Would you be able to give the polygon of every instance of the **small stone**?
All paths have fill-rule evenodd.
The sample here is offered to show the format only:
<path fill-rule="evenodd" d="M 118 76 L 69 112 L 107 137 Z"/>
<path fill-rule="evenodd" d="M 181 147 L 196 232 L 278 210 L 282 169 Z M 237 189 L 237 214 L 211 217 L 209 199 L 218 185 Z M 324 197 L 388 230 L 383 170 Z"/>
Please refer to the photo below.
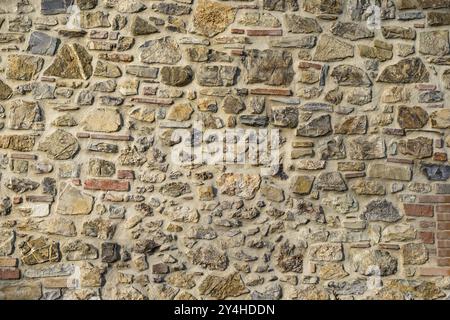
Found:
<path fill-rule="evenodd" d="M 110 78 L 117 78 L 121 76 L 122 72 L 120 68 L 116 65 L 112 63 L 100 60 L 98 60 L 94 71 L 94 76 Z"/>
<path fill-rule="evenodd" d="M 35 143 L 35 138 L 34 136 L 26 135 L 4 135 L 0 136 L 0 148 L 3 149 L 11 149 L 16 151 L 20 151 L 27 152 L 32 151 L 33 148 Z"/>
<path fill-rule="evenodd" d="M 317 244 L 311 244 L 309 251 L 310 259 L 314 261 L 339 261 L 343 260 L 344 256 L 342 244 L 338 243 L 321 243 Z"/>
<path fill-rule="evenodd" d="M 261 190 L 260 188 L 261 193 L 267 200 L 277 202 L 282 202 L 285 198 L 283 189 L 268 183 L 266 182 L 261 185 Z"/>
<path fill-rule="evenodd" d="M 91 12 L 87 11 L 89 12 L 81 12 L 80 15 L 80 27 L 83 28 L 87 29 L 100 28 L 107 28 L 111 26 L 109 22 L 108 17 L 109 14 L 101 11 Z"/>
<path fill-rule="evenodd" d="M 226 277 L 221 277 L 212 275 L 208 275 L 202 282 L 199 287 L 200 294 L 209 296 L 218 299 L 225 299 L 231 297 L 237 297 L 249 292 L 249 291 L 245 286 L 239 274 L 240 273 L 234 273 Z"/>
<path fill-rule="evenodd" d="M 89 160 L 88 167 L 88 174 L 92 176 L 99 177 L 110 177 L 114 175 L 116 170 L 115 171 L 115 167 L 114 163 L 106 160 L 96 158 L 92 158 Z"/>
<path fill-rule="evenodd" d="M 62 252 L 64 253 L 67 260 L 71 261 L 94 260 L 98 258 L 98 250 L 92 245 L 86 242 L 80 240 L 77 240 L 66 243 L 62 248 Z"/>
<path fill-rule="evenodd" d="M 369 221 L 395 222 L 402 218 L 402 217 L 397 208 L 390 202 L 386 200 L 373 200 L 366 206 L 366 210 L 364 212 L 364 217 Z"/>
<path fill-rule="evenodd" d="M 277 86 L 284 85 L 289 85 L 293 79 L 294 73 L 292 66 L 292 57 L 289 51 L 281 50 L 273 50 L 271 49 L 263 50 L 252 49 L 247 51 L 246 59 L 244 63 L 247 70 L 247 84 L 260 83 L 264 83 L 268 85 L 273 85 Z"/>
<path fill-rule="evenodd" d="M 429 73 L 421 59 L 417 57 L 414 58 L 409 58 L 401 60 L 395 64 L 385 67 L 378 77 L 377 82 L 395 83 L 408 83 L 429 82 Z"/>
<path fill-rule="evenodd" d="M 401 128 L 408 129 L 419 129 L 423 127 L 427 124 L 428 120 L 428 113 L 422 108 L 418 106 L 413 107 L 401 106 L 398 109 L 398 114 L 397 119 L 399 124 Z"/>
<path fill-rule="evenodd" d="M 348 213 L 357 211 L 359 207 L 358 201 L 355 198 L 349 194 L 342 196 L 338 196 L 330 198 L 327 198 L 323 200 L 323 204 L 326 206 L 333 208 L 334 211 L 341 214 L 346 214 Z"/>
<path fill-rule="evenodd" d="M 256 127 L 265 127 L 267 126 L 269 122 L 269 118 L 267 116 L 259 115 L 241 115 L 239 118 L 241 124 Z"/>
<path fill-rule="evenodd" d="M 276 28 L 281 26 L 281 24 L 279 20 L 273 15 L 269 13 L 263 12 L 245 12 L 241 17 L 238 22 L 239 24 L 247 26 L 264 27 Z"/>
<path fill-rule="evenodd" d="M 38 103 L 36 102 L 30 102 L 22 100 L 16 100 L 11 103 L 9 123 L 9 128 L 16 130 L 25 130 L 32 129 L 34 124 L 43 120 L 43 112 Z"/>
<path fill-rule="evenodd" d="M 260 186 L 261 179 L 259 175 L 255 175 L 236 173 L 224 173 L 216 180 L 216 184 L 220 193 L 230 196 L 237 196 L 247 200 L 254 198 L 254 197 Z"/>
<path fill-rule="evenodd" d="M 355 193 L 362 195 L 385 195 L 386 193 L 385 187 L 380 183 L 376 181 L 364 180 L 358 180 L 357 182 L 352 185 L 351 189 L 355 191 Z"/>
<path fill-rule="evenodd" d="M 235 84 L 236 76 L 239 68 L 233 66 L 219 65 L 201 65 L 197 74 L 197 80 L 200 85 L 205 86 L 231 86 Z"/>
<path fill-rule="evenodd" d="M 380 29 L 382 29 L 382 33 L 384 38 L 387 39 L 397 39 L 414 40 L 416 37 L 416 33 L 414 29 L 412 28 L 407 27 L 391 26 L 384 26 Z"/>
<path fill-rule="evenodd" d="M 441 26 L 450 25 L 450 12 L 442 11 L 443 12 L 435 11 L 431 11 L 427 12 L 427 20 L 428 26 Z"/>
<path fill-rule="evenodd" d="M 190 193 L 191 191 L 189 184 L 181 182 L 171 182 L 161 186 L 160 191 L 161 195 L 166 195 L 172 197 L 178 197 L 187 193 Z"/>
<path fill-rule="evenodd" d="M 167 36 L 159 39 L 146 41 L 140 48 L 144 50 L 141 51 L 140 58 L 141 62 L 150 64 L 155 63 L 170 64 L 174 64 L 181 60 L 182 56 L 179 46 L 171 37 Z"/>
<path fill-rule="evenodd" d="M 361 25 L 357 23 L 349 22 L 342 22 L 338 21 L 332 25 L 330 31 L 335 35 L 347 39 L 354 41 L 361 39 L 372 38 L 374 37 L 374 32 L 366 27 Z"/>
<path fill-rule="evenodd" d="M 7 256 L 13 253 L 14 249 L 15 239 L 16 241 L 16 235 L 14 231 L 12 230 L 1 230 L 0 233 L 0 256 Z"/>
<path fill-rule="evenodd" d="M 299 113 L 297 107 L 289 106 L 273 106 L 271 109 L 271 121 L 273 125 L 280 127 L 286 127 L 293 128 L 297 127 L 298 123 L 298 119 Z"/>
<path fill-rule="evenodd" d="M 134 37 L 135 36 L 148 35 L 150 34 L 159 32 L 159 30 L 148 21 L 143 18 L 139 16 L 136 16 L 133 21 L 131 25 L 131 31 Z"/>
<path fill-rule="evenodd" d="M 193 79 L 194 73 L 190 66 L 183 66 L 185 67 L 177 66 L 171 67 L 167 66 L 163 66 L 160 71 L 161 77 L 161 82 L 167 85 L 180 87 L 189 84 Z"/>
<path fill-rule="evenodd" d="M 194 265 L 199 265 L 204 268 L 211 270 L 220 270 L 222 271 L 226 269 L 228 265 L 228 259 L 226 253 L 222 252 L 218 250 L 212 246 L 204 246 L 202 247 L 196 248 L 187 252 L 187 255 Z"/>
<path fill-rule="evenodd" d="M 316 186 L 319 190 L 330 191 L 346 191 L 347 187 L 345 182 L 339 172 L 322 172 L 318 177 L 317 179 Z"/>
<path fill-rule="evenodd" d="M 245 110 L 245 106 L 241 98 L 237 96 L 232 95 L 228 95 L 223 99 L 221 108 L 224 112 L 228 114 L 238 114 L 244 110 Z"/>
<path fill-rule="evenodd" d="M 344 117 L 341 122 L 336 124 L 334 130 L 335 134 L 365 134 L 367 130 L 367 116 L 363 115 L 361 116 L 352 116 Z"/>
<path fill-rule="evenodd" d="M 450 128 L 450 110 L 446 109 L 441 109 L 443 110 L 438 110 L 431 113 L 430 117 L 431 123 L 432 128 L 441 129 L 446 129 Z"/>
<path fill-rule="evenodd" d="M 427 163 L 421 165 L 421 170 L 427 178 L 428 180 L 437 181 L 447 181 L 450 176 L 450 166 L 446 165 L 430 164 L 425 164 Z"/>
<path fill-rule="evenodd" d="M 73 4 L 74 0 L 41 0 L 41 13 L 44 15 L 51 15 L 58 14 L 67 13 L 68 8 Z"/>
<path fill-rule="evenodd" d="M 295 176 L 292 185 L 292 192 L 296 194 L 302 195 L 306 195 L 310 193 L 314 182 L 315 178 L 310 176 Z"/>
<path fill-rule="evenodd" d="M 327 285 L 334 293 L 334 294 L 347 296 L 360 295 L 364 294 L 367 290 L 367 279 L 363 278 L 358 278 L 352 280 L 335 282 L 337 281 L 330 281 Z"/>
<path fill-rule="evenodd" d="M 354 254 L 352 258 L 352 262 L 354 267 L 356 271 L 363 275 L 369 276 L 372 275 L 386 276 L 391 275 L 396 273 L 397 269 L 397 259 L 391 255 L 388 251 L 374 250 L 365 250 Z"/>
<path fill-rule="evenodd" d="M 404 223 L 402 224 L 398 224 L 387 226 L 382 232 L 382 237 L 383 241 L 390 242 L 401 242 L 405 241 L 414 240 L 416 237 L 416 230 L 409 224 Z"/>
<path fill-rule="evenodd" d="M 370 137 L 359 137 L 349 141 L 348 147 L 348 151 L 351 159 L 356 160 L 368 160 L 384 158 L 386 155 L 386 150 L 384 141 L 381 137 L 377 136 Z"/>
<path fill-rule="evenodd" d="M 340 279 L 345 278 L 348 274 L 344 269 L 343 265 L 340 263 L 328 262 L 330 263 L 326 263 L 319 268 L 319 276 L 321 279 L 328 280 Z"/>
<path fill-rule="evenodd" d="M 120 247 L 117 243 L 105 242 L 103 242 L 101 248 L 101 256 L 102 262 L 109 263 L 113 263 L 119 260 L 120 258 Z"/>
<path fill-rule="evenodd" d="M 25 81 L 29 81 L 35 78 L 42 68 L 45 61 L 42 58 L 29 55 L 10 54 L 8 57 L 6 77 L 9 79 Z"/>
<path fill-rule="evenodd" d="M 295 33 L 321 33 L 322 29 L 319 24 L 317 20 L 313 18 L 303 17 L 299 15 L 287 14 L 285 17 L 286 27 L 288 32 Z"/>
<path fill-rule="evenodd" d="M 334 78 L 338 85 L 347 86 L 353 86 L 357 87 L 362 86 L 371 86 L 372 83 L 366 73 L 361 69 L 357 67 L 350 65 L 343 64 L 334 68 L 330 75 Z"/>
<path fill-rule="evenodd" d="M 57 49 L 60 42 L 58 38 L 52 37 L 43 32 L 35 31 L 30 36 L 27 51 L 31 52 L 32 54 L 47 55 L 53 56 L 55 54 Z"/>

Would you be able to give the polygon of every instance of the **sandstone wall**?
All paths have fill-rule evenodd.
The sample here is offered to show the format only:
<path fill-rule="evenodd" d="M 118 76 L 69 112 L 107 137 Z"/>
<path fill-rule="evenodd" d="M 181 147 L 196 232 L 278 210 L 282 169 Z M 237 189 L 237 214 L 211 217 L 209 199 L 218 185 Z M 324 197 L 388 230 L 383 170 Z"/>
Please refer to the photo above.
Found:
<path fill-rule="evenodd" d="M 448 101 L 450 93 L 450 0 L 375 0 L 372 7 L 369 0 L 271 0 L 225 1 L 201 0 L 0 0 L 0 299 L 423 299 L 446 298 L 450 289 L 450 171 L 448 159 L 450 116 Z M 182 145 L 180 131 L 194 136 L 193 144 L 218 146 L 221 137 L 202 140 L 201 131 L 241 129 L 227 150 L 250 139 L 251 130 L 281 134 L 269 146 L 280 144 L 280 159 L 242 149 L 235 156 L 247 156 L 245 163 L 191 163 L 192 155 L 183 152 L 181 164 L 172 156 Z M 259 136 L 263 144 L 270 139 Z"/>

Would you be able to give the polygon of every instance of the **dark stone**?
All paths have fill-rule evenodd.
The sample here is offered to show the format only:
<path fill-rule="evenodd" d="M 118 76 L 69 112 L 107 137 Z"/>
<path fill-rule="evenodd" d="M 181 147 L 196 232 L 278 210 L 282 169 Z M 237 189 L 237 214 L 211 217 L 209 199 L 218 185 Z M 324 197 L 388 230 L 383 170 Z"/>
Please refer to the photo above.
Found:
<path fill-rule="evenodd" d="M 395 208 L 393 204 L 384 199 L 382 200 L 373 200 L 368 204 L 364 213 L 365 220 L 372 221 L 395 222 L 401 219 L 401 216 L 397 208 Z"/>
<path fill-rule="evenodd" d="M 421 170 L 427 178 L 428 180 L 435 181 L 447 181 L 450 176 L 450 166 L 448 165 L 432 164 L 422 164 L 421 169 Z"/>
<path fill-rule="evenodd" d="M 28 51 L 34 54 L 45 55 L 54 55 L 60 42 L 59 38 L 52 37 L 43 32 L 35 31 L 30 36 L 29 42 L 27 50 Z"/>
<path fill-rule="evenodd" d="M 104 242 L 106 243 L 102 243 L 101 250 L 101 256 L 102 262 L 111 263 L 118 261 L 120 258 L 120 246 L 116 243 L 112 243 Z"/>
<path fill-rule="evenodd" d="M 167 85 L 180 87 L 189 84 L 193 79 L 194 73 L 190 66 L 183 66 L 185 67 L 177 66 L 171 67 L 167 66 L 163 66 L 160 71 L 162 84 L 163 83 Z"/>
<path fill-rule="evenodd" d="M 74 0 L 41 0 L 41 13 L 44 15 L 50 15 L 66 13 L 69 6 L 73 4 Z"/>
<path fill-rule="evenodd" d="M 255 127 L 265 127 L 268 125 L 269 119 L 267 116 L 259 115 L 241 115 L 240 118 L 241 125 L 242 124 Z"/>

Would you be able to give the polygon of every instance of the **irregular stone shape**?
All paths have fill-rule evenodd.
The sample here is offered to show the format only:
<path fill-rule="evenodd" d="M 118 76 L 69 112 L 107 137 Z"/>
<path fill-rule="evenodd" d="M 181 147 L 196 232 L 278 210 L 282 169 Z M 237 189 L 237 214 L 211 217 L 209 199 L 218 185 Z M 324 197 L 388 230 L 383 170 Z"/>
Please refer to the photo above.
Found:
<path fill-rule="evenodd" d="M 402 246 L 401 251 L 404 265 L 420 265 L 426 263 L 428 260 L 428 251 L 426 247 L 423 243 L 409 243 L 407 244 Z"/>
<path fill-rule="evenodd" d="M 403 223 L 405 224 L 400 224 L 390 225 L 385 228 L 382 232 L 382 237 L 383 241 L 390 242 L 402 242 L 406 241 L 413 240 L 416 238 L 416 230 L 409 224 Z"/>
<path fill-rule="evenodd" d="M 282 296 L 282 289 L 279 283 L 273 283 L 269 285 L 268 285 L 264 288 L 264 292 L 254 291 L 251 292 L 251 296 L 252 300 L 279 300 Z"/>
<path fill-rule="evenodd" d="M 136 65 L 128 65 L 126 68 L 126 72 L 127 74 L 142 78 L 147 78 L 156 79 L 159 71 L 159 69 L 155 67 L 142 66 Z"/>
<path fill-rule="evenodd" d="M 313 13 L 316 14 L 339 14 L 343 12 L 343 9 L 344 1 L 340 0 L 333 1 L 325 0 L 306 0 L 304 1 L 303 2 L 303 9 L 307 12 Z"/>
<path fill-rule="evenodd" d="M 442 56 L 448 54 L 450 51 L 449 35 L 449 31 L 445 30 L 441 30 L 437 31 L 425 31 L 419 33 L 419 52 L 423 54 L 428 55 Z"/>
<path fill-rule="evenodd" d="M 245 106 L 241 98 L 237 96 L 232 95 L 228 95 L 223 99 L 221 108 L 222 108 L 225 113 L 230 114 L 238 114 L 244 110 L 245 110 Z"/>
<path fill-rule="evenodd" d="M 190 193 L 191 191 L 189 184 L 181 182 L 171 182 L 161 186 L 160 191 L 161 194 L 173 197 L 178 197 L 187 193 Z"/>
<path fill-rule="evenodd" d="M 247 55 L 245 61 L 245 66 L 247 70 L 247 84 L 258 83 L 264 83 L 268 85 L 273 85 L 278 86 L 285 85 L 289 85 L 293 79 L 294 73 L 292 66 L 292 56 L 288 51 L 282 50 L 275 50 L 271 49 L 263 50 L 252 49 L 247 51 Z"/>
<path fill-rule="evenodd" d="M 260 186 L 261 179 L 259 175 L 246 174 L 236 173 L 224 173 L 216 180 L 216 184 L 220 193 L 230 196 L 237 196 L 247 200 L 254 198 Z"/>
<path fill-rule="evenodd" d="M 267 116 L 259 115 L 241 115 L 239 118 L 241 124 L 256 127 L 265 127 L 267 126 L 269 122 L 269 118 Z"/>
<path fill-rule="evenodd" d="M 29 55 L 12 54 L 8 56 L 6 76 L 9 79 L 25 81 L 29 81 L 35 78 L 35 77 L 41 70 L 45 61 L 42 58 Z"/>
<path fill-rule="evenodd" d="M 432 127 L 438 129 L 446 129 L 450 128 L 450 110 L 446 109 L 443 109 L 432 112 L 430 116 L 431 124 Z"/>
<path fill-rule="evenodd" d="M 393 55 L 392 48 L 394 47 L 390 44 L 377 40 L 374 41 L 374 47 L 361 44 L 358 45 L 359 52 L 361 57 L 371 59 L 376 59 L 382 62 L 385 61 L 392 59 Z"/>
<path fill-rule="evenodd" d="M 283 189 L 277 187 L 266 182 L 261 185 L 261 190 L 260 188 L 261 193 L 267 200 L 277 202 L 282 202 L 285 198 Z"/>
<path fill-rule="evenodd" d="M 28 191 L 36 190 L 39 186 L 40 185 L 39 183 L 26 178 L 22 178 L 12 177 L 5 183 L 6 188 L 7 188 L 17 193 L 24 193 Z"/>
<path fill-rule="evenodd" d="M 203 268 L 211 270 L 220 270 L 222 271 L 227 269 L 228 265 L 228 258 L 225 252 L 222 252 L 212 246 L 205 246 L 196 248 L 187 252 L 188 257 L 194 265 L 199 265 Z"/>
<path fill-rule="evenodd" d="M 297 249 L 295 245 L 292 245 L 287 241 L 280 246 L 278 253 L 276 257 L 277 266 L 283 273 L 290 272 L 301 273 L 303 270 L 303 249 Z"/>
<path fill-rule="evenodd" d="M 309 249 L 309 255 L 311 260 L 316 261 L 340 261 L 344 259 L 344 254 L 342 244 L 338 243 L 319 243 L 317 244 L 312 244 Z"/>
<path fill-rule="evenodd" d="M 9 123 L 9 128 L 17 130 L 25 130 L 32 129 L 34 123 L 38 122 L 43 120 L 42 110 L 36 102 L 30 102 L 22 100 L 16 100 L 11 103 Z"/>
<path fill-rule="evenodd" d="M 319 190 L 330 191 L 346 191 L 347 187 L 344 180 L 339 172 L 322 172 L 318 177 L 316 182 L 316 186 Z"/>
<path fill-rule="evenodd" d="M 399 141 L 398 146 L 400 153 L 413 156 L 418 159 L 421 159 L 431 157 L 433 153 L 433 140 L 429 138 L 423 137 L 418 137 L 413 139 L 403 139 Z"/>
<path fill-rule="evenodd" d="M 113 162 L 102 159 L 95 158 L 91 158 L 90 160 L 89 158 L 88 169 L 88 174 L 92 176 L 101 177 L 110 177 L 114 175 L 116 170 L 115 171 L 115 166 Z"/>
<path fill-rule="evenodd" d="M 113 263 L 119 260 L 120 258 L 120 246 L 116 243 L 108 242 L 104 242 L 103 244 L 102 242 L 101 253 L 101 258 L 102 262 L 109 263 Z"/>
<path fill-rule="evenodd" d="M 87 11 L 89 12 L 81 12 L 80 15 L 80 27 L 83 28 L 87 29 L 98 28 L 107 28 L 111 26 L 108 19 L 109 14 L 101 11 L 91 12 Z"/>
<path fill-rule="evenodd" d="M 209 275 L 205 278 L 199 286 L 199 290 L 200 294 L 215 298 L 220 300 L 232 297 L 237 297 L 249 292 L 249 291 L 245 286 L 239 274 L 240 273 L 233 273 L 228 276 L 224 277 Z"/>
<path fill-rule="evenodd" d="M 151 107 L 145 106 L 138 106 L 140 107 L 136 107 L 131 110 L 130 109 L 129 115 L 130 117 L 137 120 L 151 123 L 155 121 L 155 109 Z"/>
<path fill-rule="evenodd" d="M 382 33 L 384 38 L 387 39 L 397 39 L 414 40 L 416 37 L 416 33 L 414 29 L 413 28 L 396 26 L 382 26 Z"/>
<path fill-rule="evenodd" d="M 330 75 L 334 78 L 338 85 L 345 86 L 371 86 L 372 83 L 366 73 L 361 69 L 357 67 L 350 65 L 343 64 L 334 68 Z"/>
<path fill-rule="evenodd" d="M 87 115 L 83 122 L 83 129 L 88 131 L 101 132 L 114 132 L 120 130 L 122 121 L 121 114 L 117 109 L 113 108 L 100 107 L 93 110 Z"/>
<path fill-rule="evenodd" d="M 450 12 L 446 12 L 444 11 L 440 12 L 436 11 L 430 11 L 428 12 L 427 13 L 427 20 L 428 26 L 441 26 L 450 25 Z"/>
<path fill-rule="evenodd" d="M 239 69 L 235 66 L 217 65 L 201 65 L 198 72 L 196 77 L 198 82 L 201 86 L 231 86 L 235 84 L 237 74 Z"/>
<path fill-rule="evenodd" d="M 0 230 L 0 257 L 3 256 L 7 256 L 13 253 L 14 249 L 15 239 L 16 241 L 16 235 L 14 231 L 12 230 Z"/>
<path fill-rule="evenodd" d="M 92 211 L 94 202 L 94 198 L 91 196 L 81 191 L 70 184 L 66 183 L 61 183 L 56 209 L 56 213 L 64 215 L 87 215 Z"/>
<path fill-rule="evenodd" d="M 337 134 L 365 134 L 367 130 L 367 116 L 363 115 L 361 116 L 352 116 L 344 117 L 341 122 L 336 124 L 334 128 L 334 132 Z"/>
<path fill-rule="evenodd" d="M 372 38 L 374 37 L 374 32 L 363 25 L 357 23 L 349 22 L 344 22 L 336 21 L 332 26 L 330 30 L 334 35 L 347 39 L 354 41 L 361 39 Z"/>
<path fill-rule="evenodd" d="M 423 127 L 427 124 L 429 118 L 427 112 L 422 108 L 418 106 L 411 107 L 403 106 L 399 106 L 398 111 L 397 120 L 401 128 L 408 129 L 419 129 Z"/>
<path fill-rule="evenodd" d="M 369 276 L 374 275 L 382 276 L 386 276 L 394 274 L 397 272 L 397 259 L 391 255 L 388 251 L 376 250 L 364 250 L 354 254 L 352 258 L 352 262 L 354 267 L 356 271 L 363 275 Z"/>
<path fill-rule="evenodd" d="M 92 74 L 92 64 L 91 66 L 92 57 L 83 46 L 76 43 L 69 44 L 64 44 L 59 50 L 53 62 L 44 72 L 44 76 L 53 76 L 72 79 L 82 79 L 87 80 Z"/>
<path fill-rule="evenodd" d="M 344 159 L 346 156 L 346 150 L 345 145 L 341 136 L 336 136 L 326 142 L 320 149 L 321 159 L 324 160 L 331 160 Z"/>
<path fill-rule="evenodd" d="M 21 259 L 24 264 L 28 265 L 32 265 L 39 264 L 47 262 L 56 262 L 60 260 L 60 254 L 59 250 L 58 243 L 49 240 L 42 237 L 39 238 L 28 240 L 21 244 L 20 247 L 22 255 Z"/>
<path fill-rule="evenodd" d="M 140 48 L 144 50 L 141 51 L 140 58 L 141 62 L 150 64 L 155 63 L 170 64 L 174 64 L 181 60 L 182 54 L 178 44 L 170 37 L 158 38 L 160 39 L 146 41 Z"/>
<path fill-rule="evenodd" d="M 52 56 L 55 54 L 59 44 L 59 39 L 48 35 L 45 33 L 39 31 L 35 31 L 31 33 L 29 41 L 27 50 L 33 54 L 44 55 L 48 55 Z"/>
<path fill-rule="evenodd" d="M 419 95 L 419 103 L 426 103 L 439 102 L 444 100 L 444 92 L 440 91 L 426 91 L 428 92 L 424 92 Z"/>
<path fill-rule="evenodd" d="M 330 263 L 326 263 L 321 266 L 318 273 L 320 278 L 326 280 L 340 279 L 345 278 L 348 274 L 341 263 L 329 262 Z"/>
<path fill-rule="evenodd" d="M 421 169 L 421 170 L 427 178 L 428 180 L 437 181 L 447 181 L 450 176 L 450 166 L 446 165 L 432 164 L 422 164 Z"/>
<path fill-rule="evenodd" d="M 358 137 L 353 139 L 347 144 L 348 148 L 348 152 L 351 159 L 356 160 L 370 160 L 384 158 L 386 155 L 386 149 L 384 141 L 381 137 L 377 136 L 367 137 Z"/>
<path fill-rule="evenodd" d="M 189 84 L 193 79 L 194 73 L 190 66 L 175 66 L 173 67 L 165 66 L 160 69 L 161 78 L 161 82 L 167 85 L 180 87 Z"/>
<path fill-rule="evenodd" d="M 238 22 L 239 24 L 247 26 L 263 27 L 267 27 L 276 28 L 281 26 L 281 24 L 279 20 L 273 15 L 269 13 L 263 12 L 245 12 L 241 17 Z"/>
<path fill-rule="evenodd" d="M 349 57 L 354 57 L 354 46 L 343 41 L 335 37 L 325 34 L 324 34 L 319 38 L 313 58 L 313 59 L 317 61 L 330 62 L 343 60 Z"/>
<path fill-rule="evenodd" d="M 189 6 L 182 5 L 173 3 L 169 3 L 159 2 L 161 3 L 154 4 L 152 5 L 152 9 L 157 12 L 162 13 L 168 15 L 176 15 L 174 16 L 186 15 L 190 13 L 191 9 Z"/>
<path fill-rule="evenodd" d="M 297 136 L 312 137 L 317 137 L 324 136 L 332 132 L 331 123 L 331 115 L 322 115 L 308 122 L 307 124 L 302 125 L 301 124 L 297 130 Z"/>
<path fill-rule="evenodd" d="M 385 187 L 379 182 L 375 181 L 362 180 L 358 180 L 355 184 L 352 185 L 351 189 L 355 191 L 355 193 L 362 195 L 385 195 L 386 193 Z"/>
<path fill-rule="evenodd" d="M 392 279 L 384 282 L 384 287 L 379 290 L 374 298 L 381 300 L 404 300 L 408 299 L 427 300 L 437 299 L 445 296 L 445 293 L 441 289 L 437 287 L 434 281 L 408 280 L 396 279 Z"/>
<path fill-rule="evenodd" d="M 13 90 L 5 83 L 1 80 L 0 81 L 0 100 L 5 100 L 9 99 L 12 95 L 13 94 Z"/>
<path fill-rule="evenodd" d="M 51 15 L 58 14 L 67 13 L 68 8 L 74 3 L 74 0 L 41 0 L 41 13 L 44 15 Z"/>
<path fill-rule="evenodd" d="M 383 163 L 378 163 L 376 164 L 370 164 L 368 168 L 367 176 L 371 178 L 376 178 L 392 180 L 409 181 L 412 179 L 412 171 L 411 167 L 407 166 L 402 166 L 388 165 Z"/>
<path fill-rule="evenodd" d="M 120 68 L 116 65 L 112 63 L 100 60 L 98 60 L 94 71 L 94 76 L 110 78 L 117 78 L 121 76 L 122 72 Z"/>
<path fill-rule="evenodd" d="M 81 235 L 82 234 L 89 237 L 95 237 L 103 240 L 107 240 L 111 239 L 114 235 L 116 229 L 116 225 L 109 220 L 100 218 L 95 219 L 86 221 L 83 223 Z"/>
<path fill-rule="evenodd" d="M 364 294 L 367 290 L 367 279 L 363 278 L 357 278 L 357 279 L 346 281 L 330 281 L 327 285 L 333 292 L 334 294 L 339 295 L 344 295 L 349 296 L 356 295 L 360 295 Z"/>
<path fill-rule="evenodd" d="M 190 119 L 192 114 L 195 111 L 189 103 L 181 103 L 175 105 L 171 107 L 167 115 L 167 119 L 169 120 L 180 121 L 186 121 Z"/>
<path fill-rule="evenodd" d="M 337 196 L 330 198 L 323 199 L 323 204 L 329 207 L 333 208 L 334 211 L 341 214 L 346 214 L 348 213 L 357 211 L 359 207 L 358 201 L 352 196 L 349 194 L 342 196 Z"/>
<path fill-rule="evenodd" d="M 385 200 L 373 200 L 368 203 L 364 212 L 364 216 L 366 220 L 371 221 L 396 222 L 403 217 L 399 212 L 397 208 L 390 202 L 384 199 Z"/>
<path fill-rule="evenodd" d="M 65 244 L 62 248 L 62 252 L 65 256 L 68 261 L 94 260 L 98 258 L 98 250 L 93 245 L 83 241 L 79 240 L 75 240 Z"/>
<path fill-rule="evenodd" d="M 134 36 L 148 35 L 150 34 L 159 32 L 158 28 L 154 26 L 147 20 L 139 16 L 136 16 L 133 20 L 132 24 L 131 25 L 131 31 Z"/>
<path fill-rule="evenodd" d="M 236 9 L 231 6 L 217 2 L 213 1 L 206 0 L 202 0 L 198 2 L 193 14 L 193 31 L 197 34 L 209 37 L 213 37 L 218 34 L 222 32 L 234 21 L 236 13 Z"/>
<path fill-rule="evenodd" d="M 54 217 L 45 220 L 39 224 L 38 230 L 43 233 L 54 235 L 58 235 L 68 237 L 73 237 L 77 235 L 76 228 L 74 222 L 68 219 L 61 217 Z"/>
<path fill-rule="evenodd" d="M 65 160 L 73 158 L 78 151 L 79 147 L 78 140 L 71 134 L 61 129 L 58 129 L 45 138 L 38 146 L 38 150 L 41 151 L 46 152 L 48 157 L 52 159 L 59 160 Z"/>
<path fill-rule="evenodd" d="M 310 176 L 295 176 L 291 186 L 292 190 L 293 193 L 301 195 L 305 195 L 310 193 L 314 182 L 315 178 Z"/>
<path fill-rule="evenodd" d="M 26 135 L 3 135 L 1 136 L 0 137 L 0 149 L 11 149 L 16 151 L 20 151 L 27 152 L 32 151 L 33 148 L 35 143 L 35 138 L 34 136 Z"/>
<path fill-rule="evenodd" d="M 429 73 L 421 59 L 417 57 L 414 57 L 401 60 L 395 64 L 387 66 L 383 69 L 378 77 L 377 82 L 395 83 L 408 83 L 429 82 Z"/>
<path fill-rule="evenodd" d="M 291 14 L 287 14 L 285 17 L 286 27 L 288 32 L 297 33 L 321 33 L 322 29 L 319 24 L 317 20 L 313 18 L 303 17 L 300 15 Z"/>
<path fill-rule="evenodd" d="M 274 126 L 283 127 L 295 128 L 298 124 L 298 117 L 299 115 L 298 108 L 293 106 L 272 106 L 270 116 L 271 122 Z"/>

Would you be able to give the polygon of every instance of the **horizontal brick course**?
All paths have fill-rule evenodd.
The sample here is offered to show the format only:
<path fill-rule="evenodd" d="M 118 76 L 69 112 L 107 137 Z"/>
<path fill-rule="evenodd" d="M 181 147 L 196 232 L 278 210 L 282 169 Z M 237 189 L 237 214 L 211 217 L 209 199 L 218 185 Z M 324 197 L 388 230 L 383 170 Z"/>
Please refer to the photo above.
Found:
<path fill-rule="evenodd" d="M 15 280 L 20 279 L 20 270 L 17 268 L 0 268 L 0 280 Z"/>
<path fill-rule="evenodd" d="M 84 183 L 84 189 L 91 190 L 115 191 L 128 191 L 129 189 L 129 182 L 127 181 L 122 180 L 104 179 L 87 179 Z"/>
<path fill-rule="evenodd" d="M 434 207 L 431 205 L 408 204 L 407 204 L 403 204 L 403 207 L 406 215 L 409 216 L 430 217 L 434 216 Z"/>

